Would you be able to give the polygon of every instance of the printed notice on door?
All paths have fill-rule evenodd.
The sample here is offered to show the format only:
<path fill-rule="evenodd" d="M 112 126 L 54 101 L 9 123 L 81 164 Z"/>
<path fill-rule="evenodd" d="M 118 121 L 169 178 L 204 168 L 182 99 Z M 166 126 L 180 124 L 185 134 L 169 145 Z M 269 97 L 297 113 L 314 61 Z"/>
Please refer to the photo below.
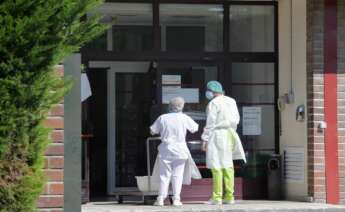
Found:
<path fill-rule="evenodd" d="M 262 108 L 260 107 L 243 107 L 242 124 L 242 131 L 243 135 L 261 135 L 262 133 L 261 121 L 262 117 Z"/>

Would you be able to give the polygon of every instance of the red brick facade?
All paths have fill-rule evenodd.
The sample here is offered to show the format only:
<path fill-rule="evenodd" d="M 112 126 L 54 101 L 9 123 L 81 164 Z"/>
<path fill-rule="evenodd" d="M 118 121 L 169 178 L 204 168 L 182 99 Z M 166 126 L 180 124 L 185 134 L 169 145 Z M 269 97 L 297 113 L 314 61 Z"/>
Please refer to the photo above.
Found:
<path fill-rule="evenodd" d="M 320 122 L 325 120 L 325 95 L 324 91 L 325 87 L 324 81 L 325 71 L 325 45 L 324 41 L 325 37 L 325 0 L 308 0 L 307 11 L 307 72 L 308 82 L 307 86 L 308 96 L 308 182 L 308 192 L 315 202 L 326 202 L 327 190 L 326 183 L 325 160 L 325 137 L 324 131 L 317 130 Z M 341 0 L 337 0 L 337 65 L 337 110 L 333 113 L 337 113 L 338 141 L 331 142 L 338 142 L 339 176 L 339 199 L 340 204 L 345 204 L 345 32 L 345 1 Z"/>
<path fill-rule="evenodd" d="M 309 196 L 313 197 L 315 202 L 325 202 L 326 196 L 325 178 L 324 137 L 323 132 L 318 131 L 317 127 L 319 122 L 324 120 L 324 82 L 323 71 L 324 67 L 323 60 L 323 35 L 324 29 L 323 24 L 324 12 L 324 5 L 323 0 L 314 0 L 308 1 L 307 10 L 307 72 L 308 112 L 308 190 Z"/>
<path fill-rule="evenodd" d="M 340 188 L 340 204 L 345 205 L 345 0 L 338 0 L 337 16 L 338 28 L 337 38 L 338 46 L 338 95 L 338 131 L 339 139 L 338 137 L 339 161 L 339 174 L 340 180 L 339 178 Z"/>
<path fill-rule="evenodd" d="M 45 170 L 46 175 L 47 173 L 48 181 L 44 190 L 44 191 L 39 199 L 37 204 L 42 212 L 62 212 L 64 199 L 63 200 L 64 192 L 64 187 L 63 183 L 64 173 L 64 107 L 63 103 L 62 103 L 55 106 L 51 111 L 48 118 L 45 123 L 46 126 L 52 128 L 53 130 L 50 135 L 52 142 L 46 151 Z M 59 74 L 63 75 L 63 66 L 58 66 L 58 70 Z"/>

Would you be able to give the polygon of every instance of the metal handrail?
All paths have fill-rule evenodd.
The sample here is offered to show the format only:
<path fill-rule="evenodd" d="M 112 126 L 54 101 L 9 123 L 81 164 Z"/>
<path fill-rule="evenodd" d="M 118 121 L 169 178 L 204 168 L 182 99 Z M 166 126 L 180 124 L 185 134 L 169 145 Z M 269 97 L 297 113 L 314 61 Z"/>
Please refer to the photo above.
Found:
<path fill-rule="evenodd" d="M 147 154 L 147 165 L 148 181 L 148 188 L 151 193 L 151 172 L 150 155 L 150 150 L 149 146 L 151 141 L 160 140 L 162 139 L 159 137 L 148 137 L 146 140 L 146 146 L 147 150 L 146 148 Z"/>

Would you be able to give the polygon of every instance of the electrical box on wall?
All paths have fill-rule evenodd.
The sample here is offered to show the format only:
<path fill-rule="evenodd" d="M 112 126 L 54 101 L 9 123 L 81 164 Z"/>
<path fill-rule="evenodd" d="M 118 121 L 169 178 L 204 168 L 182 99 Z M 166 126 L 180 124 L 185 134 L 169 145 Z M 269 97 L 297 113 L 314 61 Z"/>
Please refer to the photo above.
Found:
<path fill-rule="evenodd" d="M 283 94 L 285 95 L 286 103 L 289 104 L 293 104 L 294 102 L 294 92 L 292 91 L 288 92 L 290 93 Z"/>
<path fill-rule="evenodd" d="M 293 104 L 294 102 L 294 94 L 291 90 L 289 93 L 285 93 L 278 98 L 278 109 L 279 111 L 283 111 L 285 109 L 285 105 L 288 104 Z"/>

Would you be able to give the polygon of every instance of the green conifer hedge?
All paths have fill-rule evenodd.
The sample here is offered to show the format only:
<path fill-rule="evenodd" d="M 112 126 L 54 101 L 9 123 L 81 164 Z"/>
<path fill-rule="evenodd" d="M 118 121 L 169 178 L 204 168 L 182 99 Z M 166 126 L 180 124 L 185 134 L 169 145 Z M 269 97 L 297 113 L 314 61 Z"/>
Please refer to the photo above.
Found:
<path fill-rule="evenodd" d="M 77 51 L 85 43 L 104 32 L 106 26 L 98 23 L 99 17 L 85 18 L 86 13 L 101 3 L 101 0 L 3 0 L 0 4 L 0 212 L 27 212 L 36 211 L 36 201 L 42 191 L 45 181 L 45 177 L 42 170 L 44 161 L 43 154 L 49 142 L 48 135 L 49 131 L 42 124 L 53 105 L 61 101 L 71 84 L 68 80 L 62 78 L 55 73 L 54 66 L 63 61 L 66 56 Z"/>

